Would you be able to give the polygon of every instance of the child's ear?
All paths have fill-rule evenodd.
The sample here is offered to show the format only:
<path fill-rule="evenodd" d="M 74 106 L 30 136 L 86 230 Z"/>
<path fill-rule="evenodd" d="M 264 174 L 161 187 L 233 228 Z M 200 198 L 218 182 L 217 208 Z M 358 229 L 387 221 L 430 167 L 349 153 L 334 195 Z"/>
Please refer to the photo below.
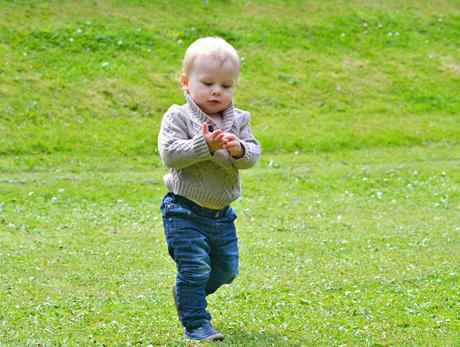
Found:
<path fill-rule="evenodd" d="M 182 73 L 180 77 L 180 80 L 184 90 L 188 91 L 189 81 L 189 80 L 186 74 L 184 73 Z"/>

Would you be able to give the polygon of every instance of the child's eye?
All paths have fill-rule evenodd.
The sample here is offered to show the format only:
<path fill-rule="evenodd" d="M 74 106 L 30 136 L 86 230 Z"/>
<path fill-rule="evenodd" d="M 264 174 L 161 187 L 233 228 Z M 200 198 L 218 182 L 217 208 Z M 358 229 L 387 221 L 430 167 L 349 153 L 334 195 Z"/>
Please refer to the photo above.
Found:
<path fill-rule="evenodd" d="M 210 86 L 213 84 L 208 82 L 204 82 L 202 83 L 206 86 Z"/>
<path fill-rule="evenodd" d="M 233 86 L 227 85 L 223 85 L 224 88 L 227 89 L 232 87 Z"/>

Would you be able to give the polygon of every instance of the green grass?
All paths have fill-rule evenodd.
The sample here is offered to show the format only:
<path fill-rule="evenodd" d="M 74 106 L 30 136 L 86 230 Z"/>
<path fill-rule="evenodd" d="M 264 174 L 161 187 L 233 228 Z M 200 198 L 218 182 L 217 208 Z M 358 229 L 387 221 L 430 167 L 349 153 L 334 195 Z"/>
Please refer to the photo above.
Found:
<path fill-rule="evenodd" d="M 252 112 L 251 127 L 263 146 L 263 155 L 256 167 L 243 173 L 243 197 L 235 203 L 241 255 L 240 274 L 236 281 L 209 298 L 214 323 L 226 336 L 223 346 L 455 346 L 459 340 L 460 200 L 459 196 L 460 110 L 460 7 L 456 1 L 400 1 L 372 3 L 365 1 L 210 1 L 206 7 L 201 1 L 108 1 L 96 2 L 0 1 L 0 257 L 0 346 L 186 345 L 169 292 L 176 268 L 168 256 L 158 207 L 164 191 L 161 177 L 165 173 L 156 151 L 156 137 L 163 112 L 173 103 L 183 103 L 178 77 L 184 50 L 194 39 L 206 35 L 221 35 L 236 47 L 244 59 L 235 104 Z"/>

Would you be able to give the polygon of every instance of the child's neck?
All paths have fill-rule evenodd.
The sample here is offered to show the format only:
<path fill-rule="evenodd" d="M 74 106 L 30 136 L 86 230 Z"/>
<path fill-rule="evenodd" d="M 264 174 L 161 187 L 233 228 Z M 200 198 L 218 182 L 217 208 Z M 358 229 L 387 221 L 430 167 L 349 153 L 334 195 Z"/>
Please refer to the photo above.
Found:
<path fill-rule="evenodd" d="M 216 113 L 208 114 L 208 115 L 216 124 L 218 128 L 222 129 L 223 123 L 223 116 L 221 112 Z"/>
<path fill-rule="evenodd" d="M 212 113 L 208 114 L 209 117 L 214 118 L 218 118 L 222 117 L 222 113 L 220 112 L 216 112 L 218 113 Z"/>

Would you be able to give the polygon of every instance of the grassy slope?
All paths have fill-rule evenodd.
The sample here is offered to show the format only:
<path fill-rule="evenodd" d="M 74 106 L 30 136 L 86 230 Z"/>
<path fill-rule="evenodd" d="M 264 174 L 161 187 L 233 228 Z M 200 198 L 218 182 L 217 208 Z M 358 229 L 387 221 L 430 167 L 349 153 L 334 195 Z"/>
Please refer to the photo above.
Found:
<path fill-rule="evenodd" d="M 155 137 L 163 111 L 172 103 L 184 102 L 176 79 L 185 47 L 198 36 L 216 34 L 230 40 L 245 58 L 236 103 L 252 112 L 252 128 L 264 146 L 264 156 L 256 168 L 244 173 L 245 196 L 235 204 L 240 214 L 241 273 L 235 284 L 210 298 L 216 324 L 228 335 L 228 345 L 454 345 L 459 336 L 458 298 L 459 230 L 459 73 L 460 7 L 453 1 L 396 2 L 369 5 L 367 1 L 340 2 L 256 1 L 211 1 L 207 7 L 198 2 L 119 2 L 0 2 L 0 133 L 0 189 L 0 342 L 9 345 L 86 345 L 155 344 L 184 345 L 168 292 L 175 268 L 166 253 L 157 207 L 163 191 L 161 165 L 155 152 Z"/>
<path fill-rule="evenodd" d="M 244 60 L 240 86 L 236 98 L 237 105 L 254 113 L 253 126 L 267 151 L 290 151 L 296 149 L 310 151 L 397 145 L 409 145 L 458 140 L 458 110 L 460 106 L 458 87 L 460 72 L 458 47 L 460 8 L 446 2 L 443 6 L 408 5 L 380 6 L 316 4 L 300 5 L 295 2 L 268 5 L 240 2 L 213 2 L 208 6 L 176 2 L 162 5 L 153 5 L 124 2 L 115 7 L 108 4 L 83 6 L 72 2 L 51 5 L 46 2 L 2 4 L 0 46 L 5 61 L 0 72 L 1 121 L 2 131 L 8 131 L 10 136 L 1 138 L 0 153 L 8 154 L 71 152 L 111 155 L 128 154 L 154 154 L 156 130 L 163 112 L 172 103 L 182 103 L 183 99 L 176 80 L 180 69 L 180 61 L 186 46 L 197 37 L 216 34 L 226 38 L 236 46 Z M 172 20 L 170 15 L 173 10 L 178 15 Z"/>

